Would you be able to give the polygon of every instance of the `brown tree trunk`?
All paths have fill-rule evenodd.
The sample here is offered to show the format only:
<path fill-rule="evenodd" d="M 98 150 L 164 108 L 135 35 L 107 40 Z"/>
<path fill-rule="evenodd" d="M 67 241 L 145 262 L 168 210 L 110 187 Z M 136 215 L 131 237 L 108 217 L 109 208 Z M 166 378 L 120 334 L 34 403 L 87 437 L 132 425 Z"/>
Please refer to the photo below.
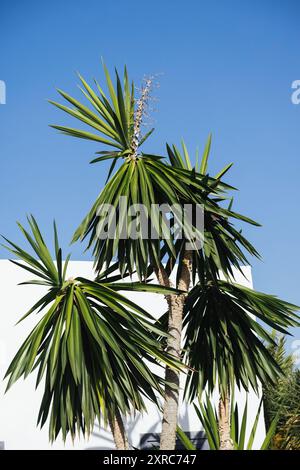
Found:
<path fill-rule="evenodd" d="M 230 397 L 229 393 L 224 397 L 220 396 L 219 403 L 219 420 L 218 424 L 219 430 L 220 446 L 220 450 L 234 450 L 233 442 L 230 436 Z"/>
<path fill-rule="evenodd" d="M 112 434 L 114 439 L 115 445 L 117 450 L 128 450 L 129 448 L 127 437 L 124 426 L 123 420 L 119 411 L 120 410 L 116 410 L 115 416 L 113 418 L 109 417 L 109 422 Z"/>
<path fill-rule="evenodd" d="M 164 400 L 162 428 L 160 446 L 160 450 L 175 450 L 176 432 L 178 416 L 179 393 L 180 373 L 166 366 L 165 377 L 166 382 Z M 179 295 L 170 295 L 166 296 L 169 308 L 168 329 L 169 337 L 167 343 L 167 352 L 180 359 L 181 355 L 181 343 L 182 323 L 183 311 L 186 294 Z M 183 257 L 182 266 L 177 268 L 182 270 L 181 271 L 177 287 L 179 289 L 188 292 L 190 284 L 190 276 L 192 255 L 190 251 L 186 251 Z M 156 272 L 158 282 L 165 287 L 171 287 L 171 283 L 162 265 Z"/>

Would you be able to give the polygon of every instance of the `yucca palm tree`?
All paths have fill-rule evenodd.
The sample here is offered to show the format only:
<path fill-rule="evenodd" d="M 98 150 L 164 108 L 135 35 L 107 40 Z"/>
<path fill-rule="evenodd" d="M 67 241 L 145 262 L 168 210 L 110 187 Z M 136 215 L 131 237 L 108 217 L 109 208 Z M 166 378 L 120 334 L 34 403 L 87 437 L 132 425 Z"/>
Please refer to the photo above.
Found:
<path fill-rule="evenodd" d="M 85 139 L 90 139 L 113 147 L 113 151 L 101 151 L 93 163 L 109 159 L 113 160 L 108 177 L 108 181 L 91 210 L 75 233 L 74 240 L 89 237 L 88 247 L 93 247 L 96 268 L 100 270 L 116 257 L 121 274 L 127 270 L 131 273 L 136 270 L 141 280 L 147 278 L 150 266 L 155 272 L 160 285 L 167 287 L 171 286 L 170 276 L 168 271 L 179 259 L 179 266 L 177 278 L 177 288 L 185 292 L 189 291 L 191 270 L 197 271 L 203 270 L 203 258 L 210 258 L 214 275 L 221 266 L 227 274 L 232 272 L 231 264 L 237 264 L 236 258 L 244 261 L 245 257 L 238 245 L 239 243 L 254 255 L 256 251 L 227 221 L 228 215 L 253 223 L 248 219 L 222 208 L 218 204 L 221 192 L 231 188 L 220 181 L 229 166 L 213 179 L 206 174 L 207 161 L 210 145 L 210 139 L 207 145 L 202 160 L 200 171 L 193 170 L 185 147 L 183 160 L 174 146 L 173 151 L 168 147 L 170 162 L 160 156 L 141 153 L 139 149 L 152 130 L 142 138 L 140 133 L 144 109 L 147 104 L 151 85 L 148 80 L 135 107 L 134 86 L 129 84 L 127 72 L 125 68 L 123 85 L 116 71 L 117 86 L 115 91 L 110 75 L 104 66 L 109 95 L 109 99 L 97 82 L 97 95 L 83 78 L 79 77 L 83 87 L 82 91 L 93 107 L 93 111 L 64 92 L 58 91 L 74 107 L 70 108 L 52 101 L 59 108 L 96 130 L 97 134 L 77 129 L 60 126 L 52 126 L 65 134 Z M 153 205 L 165 204 L 182 206 L 186 203 L 200 204 L 204 205 L 206 218 L 210 223 L 203 250 L 185 250 L 184 245 L 187 240 L 194 246 L 196 241 L 190 236 L 191 230 L 195 237 L 195 227 L 187 226 L 182 227 L 180 218 L 174 212 L 173 231 L 164 222 L 160 225 L 157 216 L 152 213 L 149 222 L 159 234 L 158 239 L 140 237 L 136 240 L 121 238 L 118 234 L 126 232 L 129 221 L 120 207 L 120 200 L 123 196 L 129 205 L 140 203 L 146 207 L 149 214 Z M 174 448 L 176 432 L 179 388 L 179 372 L 166 368 L 166 386 L 161 448 Z M 167 296 L 169 311 L 168 329 L 169 335 L 167 351 L 179 359 L 181 352 L 181 338 L 182 316 L 186 293 L 179 296 Z M 116 209 L 117 219 L 114 229 L 114 237 L 102 239 L 99 235 L 105 224 L 110 224 L 101 211 L 104 204 L 110 204 Z M 183 227 L 185 235 L 184 243 L 176 243 L 174 234 Z M 221 216 L 225 226 L 216 237 L 215 221 Z M 163 264 L 163 258 L 166 253 L 171 261 L 166 268 Z M 116 164 L 121 159 L 121 164 L 115 174 L 111 176 Z M 196 234 L 197 239 L 203 241 L 203 233 Z M 214 237 L 218 239 L 220 246 L 216 247 Z M 162 244 L 162 234 L 166 235 Z M 226 257 L 221 251 L 226 250 Z"/>
<path fill-rule="evenodd" d="M 121 274 L 137 272 L 139 279 L 144 282 L 153 270 L 162 287 L 171 288 L 171 272 L 177 266 L 176 287 L 182 292 L 179 296 L 171 292 L 167 295 L 168 313 L 161 321 L 167 325 L 168 332 L 166 352 L 179 360 L 182 355 L 181 347 L 183 318 L 186 329 L 184 359 L 194 370 L 187 376 L 186 395 L 193 398 L 205 384 L 220 386 L 219 422 L 220 426 L 221 448 L 232 447 L 229 434 L 230 414 L 230 389 L 235 378 L 242 387 L 257 389 L 258 379 L 272 380 L 280 371 L 262 344 L 261 339 L 270 340 L 270 336 L 243 310 L 249 308 L 250 312 L 278 330 L 296 324 L 295 306 L 259 293 L 251 293 L 239 286 L 232 285 L 234 267 L 242 271 L 241 266 L 248 262 L 247 255 L 259 256 L 256 250 L 232 222 L 241 221 L 256 225 L 254 221 L 233 211 L 231 201 L 226 209 L 224 202 L 230 198 L 227 192 L 234 189 L 222 180 L 231 164 L 213 178 L 206 172 L 211 142 L 209 138 L 201 161 L 193 166 L 184 142 L 182 152 L 175 146 L 167 146 L 166 157 L 143 152 L 139 149 L 154 129 L 141 136 L 141 126 L 151 87 L 151 80 L 146 81 L 139 98 L 135 100 L 133 84 L 129 83 L 126 68 L 122 83 L 116 71 L 116 87 L 104 65 L 108 95 L 96 81 L 96 91 L 80 76 L 82 91 L 90 106 L 86 106 L 61 90 L 60 94 L 72 107 L 51 101 L 54 105 L 91 128 L 94 132 L 62 126 L 52 126 L 70 136 L 94 141 L 108 146 L 110 150 L 100 150 L 93 163 L 112 160 L 106 184 L 90 211 L 74 234 L 73 241 L 87 239 L 94 256 L 96 269 L 99 273 L 115 260 Z M 161 449 L 175 449 L 179 393 L 179 371 L 167 366 L 161 440 Z M 141 203 L 146 209 L 146 226 L 156 233 L 156 237 L 146 237 L 141 231 L 136 238 L 128 237 L 133 218 L 128 213 L 126 207 Z M 199 230 L 192 219 L 180 218 L 185 204 L 191 204 L 194 208 L 202 205 L 204 212 L 204 230 Z M 151 208 L 163 204 L 175 207 L 168 215 L 168 222 Z M 114 217 L 108 216 L 104 208 L 108 204 L 114 208 Z M 184 235 L 180 240 L 176 236 L 181 230 Z M 188 294 L 191 282 L 194 289 Z M 121 204 L 124 199 L 127 206 Z"/>
<path fill-rule="evenodd" d="M 140 203 L 151 213 L 152 208 L 161 204 L 175 205 L 182 201 L 189 202 L 193 199 L 189 171 L 179 170 L 162 162 L 162 157 L 140 153 L 140 147 L 150 133 L 141 138 L 141 125 L 144 111 L 149 96 L 151 83 L 147 81 L 135 108 L 134 86 L 129 84 L 125 68 L 123 87 L 116 71 L 117 88 L 115 92 L 109 73 L 104 66 L 110 98 L 107 98 L 102 88 L 97 84 L 99 95 L 95 93 L 82 77 L 80 77 L 84 94 L 89 100 L 97 113 L 92 112 L 76 100 L 60 90 L 61 95 L 76 108 L 71 109 L 53 102 L 56 106 L 84 122 L 103 134 L 114 139 L 108 142 L 106 138 L 80 130 L 57 126 L 53 126 L 66 134 L 86 139 L 96 140 L 114 147 L 114 152 L 102 151 L 100 156 L 92 161 L 98 162 L 108 158 L 113 160 L 108 177 L 108 181 L 91 210 L 75 233 L 74 240 L 90 237 L 88 247 L 93 246 L 96 267 L 99 271 L 116 256 L 121 274 L 128 270 L 131 274 L 135 269 L 140 279 L 147 278 L 149 265 L 153 267 L 160 284 L 166 287 L 172 285 L 166 275 L 161 261 L 163 257 L 161 250 L 161 232 L 165 233 L 166 251 L 175 258 L 173 234 L 164 221 L 160 222 L 157 214 L 153 213 L 147 224 L 158 233 L 157 239 L 142 237 L 135 240 L 126 237 L 121 238 L 119 234 L 126 232 L 130 223 L 119 204 L 122 197 L 129 206 Z M 178 402 L 179 374 L 167 367 L 166 380 L 165 401 L 162 440 L 162 448 L 174 448 L 175 442 Z M 167 351 L 178 358 L 180 357 L 180 328 L 184 295 L 179 299 L 175 296 L 168 296 L 169 316 L 169 337 Z M 103 216 L 102 206 L 107 204 L 112 205 L 116 211 L 117 218 L 113 231 L 114 237 L 102 239 L 98 235 L 107 221 Z M 189 259 L 183 262 L 184 267 L 178 287 L 186 292 L 189 287 Z M 110 177 L 118 160 L 122 161 L 121 165 L 114 175 Z M 203 188 L 200 180 L 194 179 L 193 186 Z M 180 226 L 180 219 L 176 221 Z"/>
<path fill-rule="evenodd" d="M 96 419 L 105 425 L 109 423 L 118 449 L 129 448 L 122 418 L 133 410 L 145 411 L 144 397 L 158 404 L 158 394 L 162 393 L 163 380 L 149 368 L 148 361 L 158 364 L 167 363 L 173 367 L 180 367 L 164 351 L 156 337 L 166 334 L 155 322 L 149 313 L 119 293 L 120 290 L 127 291 L 174 293 L 174 290 L 138 282 L 131 283 L 117 282 L 120 276 L 109 276 L 111 270 L 98 275 L 96 280 L 90 280 L 80 277 L 66 279 L 69 255 L 64 263 L 55 225 L 54 226 L 55 252 L 56 261 L 54 263 L 34 217 L 28 218 L 31 234 L 19 223 L 19 227 L 31 247 L 33 255 L 6 239 L 8 250 L 21 261 L 12 260 L 13 263 L 34 275 L 35 279 L 27 281 L 21 284 L 36 284 L 44 286 L 48 289 L 44 296 L 35 303 L 20 321 L 35 312 L 42 316 L 13 359 L 6 374 L 9 378 L 7 389 L 22 376 L 26 377 L 37 368 L 37 386 L 45 379 L 43 397 L 38 418 L 38 422 L 43 426 L 50 415 L 49 436 L 53 442 L 61 431 L 64 441 L 69 432 L 73 439 L 76 434 L 90 435 Z"/>

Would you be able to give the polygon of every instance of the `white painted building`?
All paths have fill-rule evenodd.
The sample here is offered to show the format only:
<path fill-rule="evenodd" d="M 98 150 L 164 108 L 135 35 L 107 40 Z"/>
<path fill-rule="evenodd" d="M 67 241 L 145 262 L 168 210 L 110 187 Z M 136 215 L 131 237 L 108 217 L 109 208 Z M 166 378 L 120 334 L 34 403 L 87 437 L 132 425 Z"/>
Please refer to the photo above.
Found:
<path fill-rule="evenodd" d="M 36 427 L 38 412 L 42 394 L 42 384 L 35 391 L 35 377 L 33 373 L 25 381 L 21 378 L 5 395 L 5 384 L 2 379 L 10 362 L 24 340 L 37 321 L 36 314 L 32 315 L 18 325 L 14 326 L 20 318 L 44 292 L 45 287 L 28 285 L 20 286 L 16 284 L 32 277 L 23 270 L 14 265 L 7 260 L 0 260 L 0 356 L 0 442 L 7 449 L 113 449 L 114 445 L 109 431 L 95 427 L 94 433 L 89 440 L 76 440 L 73 444 L 70 438 L 65 443 L 59 438 L 52 446 L 48 440 L 48 429 L 47 424 L 41 429 Z M 130 442 L 134 447 L 139 447 L 141 440 L 146 433 L 159 433 L 161 426 L 161 418 L 155 406 L 149 402 L 147 414 L 138 414 L 127 422 L 127 426 Z M 145 293 L 125 294 L 140 304 L 153 315 L 158 316 L 166 310 L 165 299 L 161 295 Z M 199 432 L 201 426 L 193 408 L 181 401 L 179 423 L 184 431 Z M 79 276 L 93 278 L 92 262 L 74 261 L 69 264 L 69 275 L 74 277 Z M 253 393 L 248 393 L 249 426 L 248 433 L 256 414 L 260 399 Z M 264 420 L 261 414 L 254 444 L 254 448 L 259 448 L 265 436 Z M 251 268 L 246 266 L 243 270 L 247 280 L 238 272 L 236 272 L 236 281 L 252 288 Z M 238 404 L 242 411 L 244 406 L 246 393 L 237 391 L 236 396 Z"/>

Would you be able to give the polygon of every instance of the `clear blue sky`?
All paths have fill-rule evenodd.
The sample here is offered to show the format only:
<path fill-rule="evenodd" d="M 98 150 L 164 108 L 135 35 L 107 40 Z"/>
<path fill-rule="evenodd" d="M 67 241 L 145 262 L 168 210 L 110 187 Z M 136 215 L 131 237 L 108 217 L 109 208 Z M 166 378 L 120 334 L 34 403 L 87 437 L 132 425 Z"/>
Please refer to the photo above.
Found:
<path fill-rule="evenodd" d="M 299 209 L 299 173 L 300 107 L 291 103 L 291 82 L 300 78 L 300 33 L 299 24 L 300 2 L 290 0 L 220 0 L 206 1 L 152 0 L 148 2 L 124 0 L 103 1 L 97 0 L 73 1 L 2 0 L 0 9 L 0 79 L 7 83 L 7 105 L 0 105 L 0 143 L 1 161 L 0 184 L 1 216 L 0 231 L 19 243 L 21 238 L 15 225 L 16 219 L 24 221 L 26 213 L 33 213 L 48 234 L 54 217 L 58 222 L 65 253 L 74 230 L 94 201 L 104 182 L 107 165 L 88 165 L 99 145 L 65 137 L 48 127 L 48 123 L 67 124 L 67 116 L 47 103 L 48 98 L 57 99 L 56 86 L 78 97 L 76 70 L 80 72 L 89 80 L 103 77 L 99 61 L 102 55 L 109 67 L 126 65 L 137 86 L 144 74 L 160 73 L 160 88 L 155 91 L 157 109 L 152 116 L 156 130 L 151 141 L 151 149 L 157 153 L 163 151 L 165 142 L 178 142 L 183 136 L 192 152 L 198 144 L 202 148 L 209 132 L 214 133 L 210 167 L 215 171 L 228 162 L 235 162 L 228 181 L 241 190 L 236 196 L 235 209 L 247 214 L 264 224 L 259 230 L 245 227 L 246 233 L 263 255 L 263 262 L 254 262 L 253 274 L 255 287 L 300 304 Z M 89 259 L 89 254 L 82 255 L 82 246 L 72 246 L 73 258 Z M 7 253 L 0 248 L 0 257 L 7 258 Z"/>

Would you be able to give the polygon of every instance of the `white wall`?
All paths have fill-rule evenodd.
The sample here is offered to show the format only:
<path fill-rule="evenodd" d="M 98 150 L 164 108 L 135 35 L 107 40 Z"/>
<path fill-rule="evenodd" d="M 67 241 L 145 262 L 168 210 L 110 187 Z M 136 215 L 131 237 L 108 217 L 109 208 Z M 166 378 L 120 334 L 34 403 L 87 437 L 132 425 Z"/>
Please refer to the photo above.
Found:
<path fill-rule="evenodd" d="M 4 441 L 6 449 L 89 449 L 93 448 L 104 449 L 110 449 L 114 448 L 110 432 L 95 427 L 94 433 L 88 441 L 82 440 L 76 440 L 73 445 L 70 439 L 64 444 L 60 438 L 51 446 L 48 441 L 48 433 L 47 422 L 42 430 L 35 427 L 42 393 L 42 385 L 35 391 L 35 378 L 34 373 L 25 380 L 21 379 L 4 395 L 5 385 L 2 379 L 10 362 L 27 335 L 36 323 L 37 319 L 35 313 L 19 325 L 14 326 L 20 318 L 44 292 L 44 288 L 40 286 L 17 286 L 17 284 L 33 277 L 7 260 L 0 260 L 0 380 L 0 441 Z M 131 444 L 136 447 L 139 445 L 141 434 L 149 432 L 160 432 L 161 422 L 160 416 L 155 406 L 149 402 L 146 414 L 133 416 L 127 423 Z M 134 293 L 129 296 L 138 302 L 153 315 L 158 316 L 166 310 L 164 297 L 156 294 Z M 181 403 L 179 421 L 184 431 L 199 431 L 199 422 L 192 407 Z M 74 261 L 70 262 L 68 275 L 92 278 L 92 262 Z M 249 416 L 254 419 L 260 398 L 251 392 L 248 397 Z M 251 269 L 245 266 L 244 271 L 247 280 L 237 271 L 236 276 L 236 282 L 252 287 Z M 255 444 L 258 448 L 265 435 L 263 418 L 261 414 Z M 237 398 L 239 406 L 243 408 L 246 393 L 237 391 Z"/>

